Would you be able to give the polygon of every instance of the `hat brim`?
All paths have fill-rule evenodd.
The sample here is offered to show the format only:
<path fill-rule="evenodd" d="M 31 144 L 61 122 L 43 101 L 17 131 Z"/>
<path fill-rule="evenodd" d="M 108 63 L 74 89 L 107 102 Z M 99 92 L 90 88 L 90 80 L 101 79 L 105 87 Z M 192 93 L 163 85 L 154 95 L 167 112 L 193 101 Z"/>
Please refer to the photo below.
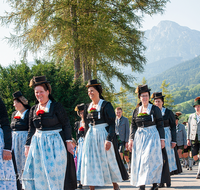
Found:
<path fill-rule="evenodd" d="M 34 83 L 34 86 L 38 86 L 38 85 L 50 83 L 49 81 L 41 81 L 43 82 Z"/>
<path fill-rule="evenodd" d="M 24 105 L 28 105 L 28 101 L 24 96 L 21 96 L 16 98 L 12 99 L 14 100 L 18 100 Z"/>
<path fill-rule="evenodd" d="M 152 98 L 154 99 L 158 99 L 166 97 L 164 96 L 158 96 L 156 97 Z"/>
<path fill-rule="evenodd" d="M 96 85 L 101 85 L 101 83 L 97 83 L 99 84 L 90 84 L 86 85 L 87 89 L 89 87 L 98 86 Z"/>

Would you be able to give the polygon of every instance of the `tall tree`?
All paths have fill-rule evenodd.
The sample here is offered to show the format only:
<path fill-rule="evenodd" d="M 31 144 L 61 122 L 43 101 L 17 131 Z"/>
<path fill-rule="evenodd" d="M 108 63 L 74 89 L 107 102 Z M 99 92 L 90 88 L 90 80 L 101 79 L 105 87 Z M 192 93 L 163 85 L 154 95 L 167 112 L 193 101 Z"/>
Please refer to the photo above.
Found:
<path fill-rule="evenodd" d="M 84 81 L 93 77 L 98 77 L 105 81 L 112 87 L 112 78 L 116 77 L 121 81 L 122 85 L 130 89 L 133 76 L 123 74 L 117 66 L 129 66 L 132 70 L 140 72 L 143 70 L 143 65 L 145 62 L 144 52 L 145 48 L 142 43 L 143 37 L 143 32 L 139 30 L 144 14 L 152 15 L 156 13 L 162 13 L 165 5 L 169 0 L 111 0 L 113 1 L 103 0 L 99 1 L 93 0 L 82 1 L 74 0 L 31 0 L 27 1 L 17 0 L 7 0 L 13 11 L 8 13 L 3 17 L 1 17 L 2 24 L 8 25 L 12 23 L 15 27 L 16 35 L 11 35 L 10 42 L 21 47 L 25 50 L 29 50 L 35 52 L 40 51 L 41 48 L 45 49 L 58 60 L 65 60 L 72 59 L 75 73 L 73 78 L 78 79 L 82 73 Z M 140 16 L 137 15 L 140 11 Z"/>
<path fill-rule="evenodd" d="M 162 83 L 160 89 L 161 87 L 163 95 L 165 95 L 164 106 L 170 109 L 171 109 L 175 106 L 173 104 L 174 100 L 172 95 L 167 88 L 168 88 L 168 87 L 170 83 L 167 84 L 165 79 Z"/>

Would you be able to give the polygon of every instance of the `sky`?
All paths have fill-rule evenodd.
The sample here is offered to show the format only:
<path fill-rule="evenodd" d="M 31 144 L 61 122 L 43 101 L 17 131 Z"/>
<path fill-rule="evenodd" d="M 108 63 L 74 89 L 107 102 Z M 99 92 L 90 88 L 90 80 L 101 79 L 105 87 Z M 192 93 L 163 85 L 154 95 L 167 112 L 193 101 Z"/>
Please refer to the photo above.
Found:
<path fill-rule="evenodd" d="M 142 25 L 144 26 L 140 29 L 142 30 L 146 30 L 150 29 L 154 26 L 158 25 L 160 21 L 167 20 L 173 21 L 177 23 L 182 26 L 186 26 L 192 29 L 200 31 L 200 10 L 199 12 L 200 4 L 200 0 L 171 0 L 171 2 L 166 5 L 165 11 L 162 15 L 158 14 L 151 17 L 149 16 L 145 16 Z M 9 36 L 9 34 L 13 32 L 11 27 L 4 27 L 0 26 L 0 59 L 0 64 L 3 66 L 7 66 L 15 62 L 18 63 L 20 62 L 20 56 L 19 54 L 20 50 L 10 46 L 4 38 Z M 1 0 L 0 3 L 0 13 L 1 17 L 3 15 L 5 11 L 9 11 L 10 9 L 7 3 L 5 3 L 5 0 Z M 38 58 L 38 55 L 32 55 L 28 52 L 28 62 L 33 62 L 34 58 Z"/>

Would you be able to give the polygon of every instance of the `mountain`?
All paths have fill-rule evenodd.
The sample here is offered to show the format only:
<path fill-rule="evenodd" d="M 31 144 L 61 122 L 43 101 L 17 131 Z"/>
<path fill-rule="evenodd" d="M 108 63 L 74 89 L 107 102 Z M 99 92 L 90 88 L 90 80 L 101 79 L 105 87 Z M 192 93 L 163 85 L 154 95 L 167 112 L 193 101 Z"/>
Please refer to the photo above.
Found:
<path fill-rule="evenodd" d="M 160 87 L 162 83 L 163 80 L 166 80 L 166 83 L 170 83 L 169 88 L 168 88 L 172 94 L 175 100 L 175 104 L 176 104 L 187 101 L 196 97 L 200 95 L 199 93 L 200 91 L 200 56 L 197 57 L 191 60 L 183 62 L 163 72 L 158 75 L 153 77 L 148 80 L 148 83 L 152 90 L 153 91 L 161 91 Z"/>
<path fill-rule="evenodd" d="M 145 33 L 144 45 L 147 47 L 146 52 L 145 54 L 148 61 L 147 62 L 148 64 L 156 61 L 170 57 L 182 57 L 183 60 L 188 60 L 200 55 L 200 31 L 195 30 L 191 30 L 190 28 L 182 26 L 174 22 L 170 21 L 162 21 L 156 26 L 155 26 L 150 30 L 146 30 Z"/>

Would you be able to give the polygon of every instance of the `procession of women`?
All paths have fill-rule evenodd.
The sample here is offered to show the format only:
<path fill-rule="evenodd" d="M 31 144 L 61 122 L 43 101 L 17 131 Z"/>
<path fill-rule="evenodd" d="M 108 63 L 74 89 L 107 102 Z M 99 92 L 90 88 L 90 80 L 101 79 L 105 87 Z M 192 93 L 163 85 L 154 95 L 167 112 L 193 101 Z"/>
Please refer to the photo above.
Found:
<path fill-rule="evenodd" d="M 114 190 L 121 190 L 119 183 L 130 179 L 130 184 L 140 190 L 145 190 L 147 185 L 151 185 L 151 190 L 156 190 L 165 187 L 174 187 L 170 177 L 182 173 L 182 167 L 192 170 L 193 165 L 197 164 L 199 168 L 195 179 L 200 179 L 200 163 L 199 159 L 200 149 L 200 97 L 196 97 L 193 102 L 194 112 L 184 124 L 179 123 L 179 119 L 182 113 L 180 112 L 173 113 L 173 111 L 165 107 L 165 95 L 161 92 L 155 92 L 151 93 L 151 89 L 146 85 L 139 85 L 134 92 L 138 95 L 139 102 L 134 110 L 132 110 L 132 118 L 126 134 L 128 134 L 127 140 L 118 134 L 123 130 L 119 127 L 120 118 L 116 119 L 116 114 L 111 102 L 106 101 L 103 96 L 103 88 L 97 79 L 90 80 L 86 86 L 91 103 L 81 102 L 74 109 L 80 119 L 73 124 L 70 124 L 69 117 L 64 106 L 53 98 L 51 85 L 45 76 L 34 76 L 30 81 L 29 85 L 33 90 L 36 100 L 36 104 L 31 107 L 28 100 L 21 91 L 13 92 L 13 105 L 15 109 L 11 117 L 10 123 L 5 104 L 0 98 L 0 178 L 0 190 L 70 190 L 81 189 L 87 187 L 92 190 L 96 187 L 102 187 L 108 184 L 112 184 Z M 76 136 L 72 137 L 72 131 L 75 131 Z M 122 110 L 119 106 L 116 110 Z"/>

